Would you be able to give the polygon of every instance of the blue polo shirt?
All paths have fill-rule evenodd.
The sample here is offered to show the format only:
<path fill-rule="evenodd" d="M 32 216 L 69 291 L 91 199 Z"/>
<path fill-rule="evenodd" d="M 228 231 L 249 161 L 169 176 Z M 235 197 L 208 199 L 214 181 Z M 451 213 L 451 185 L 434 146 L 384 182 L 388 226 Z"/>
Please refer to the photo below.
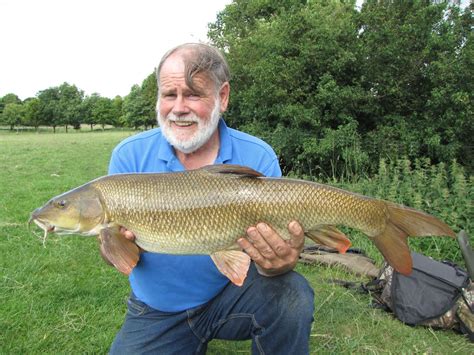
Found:
<path fill-rule="evenodd" d="M 132 290 L 138 299 L 155 309 L 166 312 L 177 312 L 204 304 L 218 294 L 229 281 L 226 277 L 219 272 L 208 255 L 174 255 L 145 252 L 141 255 L 139 263 L 133 270 L 129 278 Z M 121 142 L 113 151 L 109 166 L 109 174 L 124 173 L 157 172 L 175 172 L 185 170 L 183 166 L 175 154 L 174 149 L 163 136 L 160 127 L 130 137 Z M 239 131 L 227 127 L 222 118 L 219 123 L 220 147 L 215 164 L 237 164 L 250 167 L 266 176 L 281 177 L 281 172 L 277 157 L 272 148 L 260 139 Z"/>

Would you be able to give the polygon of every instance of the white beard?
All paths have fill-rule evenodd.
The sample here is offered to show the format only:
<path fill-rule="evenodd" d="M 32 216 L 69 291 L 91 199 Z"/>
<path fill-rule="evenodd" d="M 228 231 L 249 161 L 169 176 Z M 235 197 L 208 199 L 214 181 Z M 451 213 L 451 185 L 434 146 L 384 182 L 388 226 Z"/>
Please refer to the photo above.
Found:
<path fill-rule="evenodd" d="M 193 153 L 204 145 L 211 137 L 218 127 L 220 116 L 220 99 L 216 98 L 214 107 L 208 120 L 197 116 L 193 113 L 185 116 L 177 116 L 170 112 L 164 119 L 160 114 L 158 108 L 157 110 L 158 123 L 166 140 L 176 149 L 186 154 Z M 176 137 L 170 125 L 171 121 L 196 122 L 197 124 L 197 131 L 189 139 L 183 140 Z M 160 102 L 158 100 L 157 107 L 159 107 Z"/>

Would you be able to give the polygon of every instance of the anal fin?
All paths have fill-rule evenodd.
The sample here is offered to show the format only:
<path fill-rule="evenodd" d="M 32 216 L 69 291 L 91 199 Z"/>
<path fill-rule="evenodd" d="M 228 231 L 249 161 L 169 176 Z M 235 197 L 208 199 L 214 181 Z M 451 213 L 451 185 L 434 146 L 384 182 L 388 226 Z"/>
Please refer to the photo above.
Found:
<path fill-rule="evenodd" d="M 347 236 L 335 227 L 331 225 L 323 225 L 325 226 L 320 226 L 316 229 L 307 231 L 305 233 L 306 236 L 311 239 L 315 242 L 336 249 L 341 253 L 345 253 L 351 245 L 351 243 Z"/>
<path fill-rule="evenodd" d="M 105 228 L 100 231 L 99 237 L 101 254 L 105 261 L 114 266 L 117 270 L 126 275 L 129 275 L 138 262 L 140 251 L 139 247 L 132 241 L 124 237 L 117 228 Z"/>
<path fill-rule="evenodd" d="M 395 270 L 404 275 L 409 275 L 412 270 L 412 260 L 410 251 L 408 247 L 406 233 L 393 224 L 388 223 L 383 233 L 375 237 L 373 241 L 384 257 Z"/>
<path fill-rule="evenodd" d="M 250 257 L 245 253 L 241 251 L 231 250 L 227 250 L 223 251 L 219 251 L 210 255 L 212 259 L 219 271 L 229 279 L 233 283 L 238 286 L 242 286 L 245 280 L 250 264 Z"/>

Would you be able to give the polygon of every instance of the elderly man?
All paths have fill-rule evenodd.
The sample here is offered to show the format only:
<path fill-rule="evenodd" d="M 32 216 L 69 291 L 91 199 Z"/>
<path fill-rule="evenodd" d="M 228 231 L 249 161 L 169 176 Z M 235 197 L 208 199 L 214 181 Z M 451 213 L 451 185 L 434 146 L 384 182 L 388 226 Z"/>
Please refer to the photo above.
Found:
<path fill-rule="evenodd" d="M 253 261 L 247 277 L 242 287 L 235 286 L 217 270 L 210 257 L 206 255 L 181 256 L 151 253 L 142 253 L 138 264 L 130 275 L 131 295 L 128 301 L 128 310 L 124 324 L 112 344 L 111 353 L 163 353 L 205 353 L 209 341 L 213 339 L 252 339 L 252 353 L 285 354 L 307 354 L 313 311 L 313 291 L 302 276 L 292 270 L 296 264 L 303 245 L 303 230 L 297 221 L 289 221 L 288 229 L 293 238 L 286 242 L 264 221 L 247 229 L 247 234 L 237 241 Z M 227 110 L 230 92 L 228 64 L 218 50 L 203 44 L 184 44 L 173 49 L 164 55 L 157 70 L 159 93 L 157 111 L 160 128 L 144 132 L 124 140 L 114 149 L 109 168 L 109 174 L 136 172 L 168 172 L 199 168 L 212 163 L 247 165 L 267 176 L 282 176 L 275 152 L 264 142 L 247 134 L 228 128 L 220 115 Z M 131 231 L 124 231 L 126 238 L 134 239 Z"/>

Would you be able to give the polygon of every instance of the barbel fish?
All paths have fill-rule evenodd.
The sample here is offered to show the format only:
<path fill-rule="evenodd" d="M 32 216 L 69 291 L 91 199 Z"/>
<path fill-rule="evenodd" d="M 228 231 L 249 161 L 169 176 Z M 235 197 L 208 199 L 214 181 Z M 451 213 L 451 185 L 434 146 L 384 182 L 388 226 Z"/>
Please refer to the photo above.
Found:
<path fill-rule="evenodd" d="M 106 257 L 121 272 L 129 274 L 138 261 L 140 248 L 148 252 L 175 254 L 209 254 L 219 270 L 237 285 L 242 285 L 250 263 L 249 255 L 240 250 L 236 241 L 245 234 L 248 227 L 262 221 L 268 223 L 286 240 L 291 239 L 286 225 L 292 220 L 298 220 L 304 228 L 305 235 L 318 243 L 335 248 L 344 253 L 352 243 L 336 226 L 343 225 L 360 230 L 372 240 L 388 262 L 401 274 L 409 274 L 413 266 L 407 242 L 407 236 L 455 236 L 454 232 L 442 221 L 421 211 L 386 201 L 365 196 L 318 183 L 288 178 L 268 178 L 249 168 L 236 165 L 213 165 L 199 169 L 174 173 L 142 173 L 110 175 L 99 178 L 51 199 L 47 204 L 33 212 L 30 219 L 44 230 L 45 236 L 50 232 L 62 234 L 73 233 L 88 235 L 100 235 Z M 120 225 L 135 233 L 135 243 L 124 238 L 117 230 Z"/>

